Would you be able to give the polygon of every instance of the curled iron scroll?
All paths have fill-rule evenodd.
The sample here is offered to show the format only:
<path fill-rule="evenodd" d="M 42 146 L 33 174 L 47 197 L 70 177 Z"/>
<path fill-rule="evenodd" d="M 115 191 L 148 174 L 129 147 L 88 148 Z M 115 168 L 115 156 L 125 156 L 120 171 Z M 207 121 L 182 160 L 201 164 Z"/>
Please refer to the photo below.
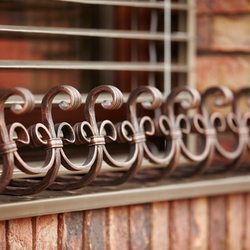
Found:
<path fill-rule="evenodd" d="M 238 132 L 245 140 L 245 147 L 242 153 L 243 154 L 245 155 L 242 156 L 243 160 L 246 156 L 245 154 L 250 150 L 250 139 L 249 135 L 250 129 L 250 111 L 248 110 L 250 106 L 250 89 L 249 87 L 245 87 L 237 92 L 235 95 L 233 105 L 233 110 L 239 121 L 238 127 L 237 126 Z M 242 111 L 240 107 L 243 107 L 240 105 L 240 101 L 245 97 L 244 103 L 247 108 L 247 111 Z"/>
<path fill-rule="evenodd" d="M 22 159 L 18 152 L 15 152 L 15 163 L 18 168 L 30 174 L 35 174 L 45 172 L 44 176 L 41 180 L 31 179 L 23 179 L 13 180 L 6 188 L 4 192 L 6 194 L 17 195 L 24 195 L 36 193 L 40 192 L 45 189 L 49 187 L 54 181 L 57 176 L 61 161 L 60 154 L 60 150 L 63 146 L 61 138 L 58 138 L 55 130 L 55 126 L 52 117 L 52 105 L 54 97 L 59 93 L 63 93 L 67 94 L 70 98 L 70 103 L 62 102 L 59 104 L 60 108 L 67 111 L 72 110 L 78 107 L 81 103 L 81 97 L 78 91 L 76 91 L 73 87 L 69 86 L 57 86 L 52 88 L 45 94 L 41 105 L 42 123 L 38 123 L 33 125 L 28 129 L 31 140 L 30 146 L 35 147 L 44 147 L 46 154 L 43 166 L 40 168 L 33 169 L 26 164 Z M 10 125 L 10 131 L 12 132 L 15 130 L 18 135 L 20 128 L 25 129 L 20 126 L 14 126 L 15 124 Z"/>
<path fill-rule="evenodd" d="M 17 88 L 0 90 L 0 157 L 2 165 L 0 179 L 0 190 L 1 194 L 20 195 L 26 195 L 40 192 L 47 188 L 55 190 L 64 190 L 81 188 L 87 185 L 117 185 L 128 181 L 132 179 L 148 181 L 177 176 L 182 178 L 200 175 L 205 172 L 209 174 L 235 170 L 241 168 L 242 164 L 248 169 L 249 165 L 247 154 L 250 149 L 250 141 L 249 137 L 250 127 L 249 95 L 250 88 L 243 88 L 233 95 L 227 87 L 219 86 L 209 88 L 201 96 L 195 88 L 185 87 L 173 89 L 163 104 L 162 95 L 158 89 L 148 86 L 142 86 L 132 91 L 126 104 L 126 119 L 119 121 L 115 124 L 110 120 L 97 121 L 95 107 L 98 96 L 103 93 L 111 94 L 111 101 L 106 100 L 100 104 L 106 110 L 119 109 L 123 104 L 123 95 L 118 88 L 108 85 L 99 86 L 91 90 L 83 103 L 81 95 L 75 88 L 66 85 L 53 87 L 45 94 L 41 104 L 41 121 L 27 128 L 21 123 L 16 121 L 7 125 L 5 119 L 6 100 L 10 97 L 16 95 L 22 98 L 22 104 L 13 104 L 10 108 L 15 115 L 20 115 L 32 111 L 34 107 L 34 98 L 31 92 L 23 88 Z M 84 120 L 72 125 L 66 121 L 55 124 L 52 112 L 54 99 L 61 92 L 68 96 L 69 101 L 62 100 L 59 105 L 60 109 L 69 112 L 75 109 L 82 109 Z M 35 168 L 23 159 L 20 148 L 25 146 L 31 150 L 35 148 L 46 152 L 43 161 Z M 74 164 L 66 153 L 67 144 L 74 145 L 82 145 L 88 154 L 81 164 Z M 110 142 L 117 144 L 127 145 L 129 148 L 124 161 L 118 159 L 110 152 L 108 147 Z M 220 139 L 220 133 L 233 134 L 233 149 L 226 149 Z M 191 151 L 185 141 L 185 137 L 191 133 L 195 135 L 194 146 L 201 149 L 196 152 Z M 119 171 L 99 175 L 103 162 Z M 154 144 L 154 139 L 161 139 L 164 143 L 163 151 L 157 151 Z M 28 177 L 17 179 L 13 178 L 13 172 L 16 167 Z M 139 114 L 139 98 L 142 94 L 146 94 L 149 101 L 141 103 L 143 112 Z M 154 169 L 148 172 L 142 168 L 143 160 L 147 160 Z M 187 166 L 179 168 L 181 156 L 189 161 Z M 66 176 L 59 176 L 61 166 L 67 172 Z M 145 110 L 157 110 L 149 115 L 145 115 Z M 227 113 L 222 111 L 221 107 L 228 107 Z M 220 159 L 219 163 L 215 161 L 218 154 Z M 177 107 L 186 112 L 179 111 Z M 181 93 L 182 97 L 178 98 Z"/>
<path fill-rule="evenodd" d="M 99 95 L 103 93 L 108 93 L 112 96 L 112 101 L 106 100 L 102 103 L 102 108 L 109 110 L 115 109 L 119 109 L 123 103 L 123 96 L 121 92 L 117 88 L 113 86 L 106 85 L 97 87 L 90 91 L 86 99 L 84 108 L 84 112 L 86 121 L 81 122 L 74 125 L 74 131 L 76 139 L 77 144 L 87 144 L 89 152 L 86 161 L 80 166 L 75 166 L 69 161 L 64 152 L 61 148 L 62 163 L 66 168 L 70 170 L 77 171 L 85 169 L 88 169 L 88 172 L 77 177 L 67 177 L 64 179 L 62 177 L 55 182 L 50 188 L 52 189 L 59 190 L 64 189 L 64 190 L 80 188 L 85 186 L 92 182 L 99 172 L 101 168 L 103 160 L 103 152 L 105 145 L 108 140 L 116 140 L 116 132 L 113 123 L 107 120 L 97 123 L 96 119 L 95 108 L 96 101 Z"/>
<path fill-rule="evenodd" d="M 231 90 L 224 86 L 219 86 L 210 88 L 203 94 L 202 101 L 201 111 L 206 120 L 206 124 L 215 131 L 215 136 L 213 136 L 213 141 L 215 153 L 219 155 L 224 162 L 230 162 L 226 164 L 220 164 L 220 167 L 217 166 L 215 170 L 213 167 L 210 171 L 214 173 L 225 172 L 237 168 L 241 162 L 245 154 L 245 134 L 242 132 L 246 131 L 242 128 L 242 124 L 240 116 L 234 112 L 234 108 L 237 102 L 238 97 L 235 99 L 231 91 Z M 219 134 L 225 132 L 233 134 L 234 138 L 234 148 L 230 150 L 223 147 L 220 142 L 219 138 Z M 229 114 L 223 115 L 217 111 L 220 107 L 229 107 L 230 109 Z M 209 113 L 208 110 L 214 108 L 210 108 L 212 103 L 212 106 L 217 108 L 217 110 Z M 206 103 L 207 98 L 210 102 L 210 104 Z"/>
<path fill-rule="evenodd" d="M 20 96 L 23 100 L 23 105 L 15 104 L 11 105 L 11 109 L 14 114 L 22 114 L 30 112 L 34 107 L 34 98 L 32 94 L 27 90 L 23 88 L 14 88 L 12 89 L 5 89 L 0 92 L 0 118 L 1 116 L 0 123 L 0 154 L 3 162 L 1 171 L 0 184 L 0 191 L 1 193 L 9 183 L 11 179 L 12 175 L 14 169 L 15 161 L 14 153 L 17 152 L 17 143 L 29 144 L 29 138 L 27 130 L 20 124 L 16 123 L 13 124 L 12 127 L 15 126 L 20 128 L 16 131 L 18 136 L 17 140 L 13 140 L 9 135 L 9 132 L 5 122 L 4 111 L 5 103 L 8 98 L 15 95 Z"/>
<path fill-rule="evenodd" d="M 191 124 L 188 118 L 185 114 L 175 114 L 176 104 L 179 103 L 175 100 L 179 94 L 185 94 L 191 96 L 191 100 L 188 104 L 188 107 L 181 104 L 182 108 L 188 109 L 195 108 L 199 105 L 200 100 L 200 96 L 198 92 L 194 89 L 186 87 L 174 89 L 168 96 L 164 104 L 162 109 L 162 113 L 157 117 L 155 117 L 154 121 L 156 129 L 156 136 L 163 138 L 165 143 L 164 153 L 162 158 L 152 154 L 150 155 L 147 149 L 145 150 L 147 158 L 152 162 L 160 165 L 164 165 L 164 168 L 159 168 L 158 173 L 153 176 L 147 177 L 146 180 L 157 180 L 165 178 L 170 175 L 176 170 L 181 154 L 182 153 L 188 158 L 192 159 L 194 161 L 199 159 L 191 154 L 186 148 L 183 142 L 183 134 L 189 133 L 191 128 Z"/>
<path fill-rule="evenodd" d="M 142 107 L 145 109 L 152 110 L 160 107 L 162 103 L 162 96 L 158 89 L 148 86 L 141 86 L 131 92 L 126 104 L 127 116 L 127 120 L 124 121 L 116 125 L 118 137 L 118 141 L 121 143 L 129 143 L 130 147 L 129 153 L 127 157 L 126 161 L 122 162 L 115 161 L 109 153 L 105 147 L 104 150 L 104 160 L 113 167 L 120 168 L 122 171 L 122 168 L 127 168 L 126 171 L 113 175 L 112 174 L 113 179 L 108 174 L 108 178 L 98 182 L 99 185 L 118 185 L 123 183 L 133 178 L 139 170 L 141 166 L 144 154 L 146 140 L 146 136 L 154 135 L 155 129 L 152 119 L 148 116 L 138 117 L 137 106 L 138 99 L 140 95 L 145 94 L 149 95 L 149 100 L 152 99 L 151 101 L 145 101 L 141 103 Z"/>
<path fill-rule="evenodd" d="M 187 112 L 192 109 L 198 109 L 200 105 L 201 101 L 200 95 L 196 89 L 188 87 L 175 88 L 168 97 L 165 104 L 164 108 L 164 112 L 169 118 L 171 122 L 173 127 L 171 133 L 172 139 L 175 146 L 175 157 L 179 158 L 181 155 L 193 163 L 195 163 L 192 168 L 188 166 L 181 169 L 181 177 L 187 177 L 199 175 L 205 171 L 209 165 L 211 161 L 211 155 L 213 151 L 212 144 L 208 133 L 207 132 L 207 125 L 202 115 L 198 113 L 191 114 L 191 118 L 188 117 L 188 113 L 175 113 L 175 106 L 176 98 L 179 94 L 183 94 L 185 97 L 185 99 L 181 100 L 180 103 L 181 108 Z M 194 133 L 202 138 L 203 146 L 201 152 L 195 153 L 191 151 L 186 145 L 184 141 L 184 136 L 189 134 Z M 176 169 L 176 164 L 178 163 L 177 159 L 176 159 L 174 163 Z"/>

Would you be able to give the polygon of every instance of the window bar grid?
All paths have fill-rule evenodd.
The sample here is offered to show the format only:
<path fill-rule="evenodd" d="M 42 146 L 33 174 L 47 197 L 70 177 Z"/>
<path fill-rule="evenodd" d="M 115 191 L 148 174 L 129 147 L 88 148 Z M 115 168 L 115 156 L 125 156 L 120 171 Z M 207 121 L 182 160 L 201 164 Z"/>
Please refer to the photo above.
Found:
<path fill-rule="evenodd" d="M 135 39 L 145 39 L 149 40 L 149 52 L 150 58 L 148 63 L 133 63 L 123 62 L 115 63 L 104 61 L 97 62 L 89 61 L 58 61 L 54 60 L 48 61 L 44 60 L 38 61 L 33 61 L 24 60 L 20 61 L 16 60 L 0 60 L 0 69 L 24 69 L 28 70 L 41 69 L 65 70 L 69 69 L 80 70 L 117 71 L 118 70 L 139 71 L 148 71 L 150 77 L 156 72 L 164 72 L 163 92 L 167 95 L 171 89 L 171 72 L 187 73 L 188 84 L 194 83 L 193 73 L 188 72 L 193 70 L 193 63 L 191 62 L 194 50 L 193 41 L 193 37 L 189 35 L 193 32 L 191 30 L 194 20 L 191 11 L 194 3 L 190 1 L 187 3 L 173 3 L 169 0 L 159 2 L 150 0 L 152 1 L 146 2 L 111 1 L 109 4 L 117 4 L 122 6 L 123 2 L 127 6 L 127 4 L 139 4 L 141 5 L 136 7 L 144 7 L 144 4 L 155 5 L 162 5 L 164 8 L 164 32 L 156 32 L 155 28 L 152 29 L 154 15 L 156 18 L 156 9 L 151 6 L 151 31 L 147 32 L 139 31 L 134 31 L 99 29 L 85 29 L 71 28 L 41 27 L 6 25 L 0 25 L 0 31 L 6 34 L 13 33 L 17 34 L 21 33 L 25 36 L 39 34 L 57 36 L 57 35 L 64 36 L 102 37 L 103 38 L 116 38 Z M 173 5 L 174 7 L 186 5 L 185 12 L 187 12 L 188 18 L 188 32 L 176 33 L 171 34 L 171 8 L 168 7 Z M 182 50 L 185 46 L 180 43 L 179 50 L 183 52 L 182 54 L 187 54 L 187 66 L 185 60 L 179 59 L 183 63 L 171 64 L 171 56 L 169 52 L 171 49 L 171 41 L 182 42 L 187 45 L 187 49 Z M 164 42 L 164 64 L 156 62 L 152 53 L 154 47 L 153 44 L 159 40 Z M 81 3 L 90 4 L 88 1 L 80 1 Z M 103 4 L 103 1 L 95 1 L 99 4 Z M 186 23 L 183 19 L 181 23 Z M 186 74 L 180 74 L 184 76 Z"/>

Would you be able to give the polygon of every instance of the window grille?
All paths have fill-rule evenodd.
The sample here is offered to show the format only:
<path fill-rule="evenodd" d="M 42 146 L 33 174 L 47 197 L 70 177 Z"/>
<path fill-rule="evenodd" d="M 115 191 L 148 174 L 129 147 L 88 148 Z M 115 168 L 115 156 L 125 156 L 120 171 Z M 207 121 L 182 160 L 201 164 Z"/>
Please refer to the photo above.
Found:
<path fill-rule="evenodd" d="M 194 1 L 172 1 L 168 0 L 162 1 L 153 0 L 149 1 L 63 1 L 38 1 L 34 0 L 20 1 L 1 1 L 0 5 L 1 19 L 0 25 L 1 39 L 1 52 L 0 69 L 2 74 L 1 87 L 8 86 L 25 86 L 36 94 L 44 94 L 50 87 L 61 84 L 69 84 L 75 87 L 82 93 L 86 93 L 96 86 L 104 84 L 109 84 L 117 86 L 123 91 L 128 93 L 133 89 L 141 85 L 149 85 L 158 87 L 165 95 L 170 92 L 171 88 L 182 85 L 194 86 L 194 56 L 195 52 L 194 21 Z"/>
<path fill-rule="evenodd" d="M 14 103 L 18 103 L 20 99 L 10 99 L 6 111 L 6 124 L 12 124 L 16 119 L 27 127 L 41 121 L 41 101 L 47 91 L 58 85 L 70 85 L 81 91 L 84 103 L 88 93 L 98 86 L 107 84 L 116 86 L 123 92 L 126 101 L 129 98 L 131 91 L 144 85 L 155 87 L 160 90 L 165 98 L 173 88 L 180 86 L 194 86 L 195 30 L 194 20 L 195 12 L 194 0 L 182 1 L 167 0 L 163 1 L 101 1 L 68 0 L 42 1 L 32 0 L 24 1 L 18 0 L 13 2 L 1 1 L 0 6 L 0 38 L 0 72 L 2 76 L 0 80 L 0 87 L 4 89 L 8 87 L 25 87 L 35 94 L 35 100 L 36 108 L 31 115 L 16 117 L 12 115 L 8 108 Z M 99 104 L 96 108 L 97 116 L 107 118 L 110 114 L 112 122 L 117 122 L 126 118 L 125 104 L 115 115 L 106 113 L 103 115 Z M 19 151 L 36 166 L 36 160 L 45 157 L 34 149 L 34 155 L 25 147 Z M 65 114 L 56 107 L 65 96 L 60 96 L 53 101 L 56 116 L 55 123 L 65 120 Z M 77 112 L 66 118 L 72 125 L 83 119 Z M 15 178 L 29 177 L 27 175 L 15 168 L 14 173 Z M 78 148 L 69 146 L 68 153 L 74 156 L 78 156 Z M 119 150 L 114 148 L 118 158 L 120 157 Z M 45 174 L 41 173 L 36 175 L 38 179 Z M 104 165 L 101 171 L 107 171 Z M 19 185 L 17 181 L 13 181 L 14 185 Z M 145 96 L 141 100 L 148 100 Z M 156 108 L 153 112 L 159 112 Z M 97 99 L 100 104 L 101 99 Z"/>

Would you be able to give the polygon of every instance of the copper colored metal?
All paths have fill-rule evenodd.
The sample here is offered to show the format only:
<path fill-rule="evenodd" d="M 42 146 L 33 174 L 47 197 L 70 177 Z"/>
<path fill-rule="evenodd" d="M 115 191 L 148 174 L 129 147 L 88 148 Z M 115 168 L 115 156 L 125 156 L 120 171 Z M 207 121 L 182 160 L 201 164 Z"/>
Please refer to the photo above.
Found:
<path fill-rule="evenodd" d="M 20 195 L 26 195 L 40 192 L 45 189 L 61 190 L 78 189 L 88 185 L 117 185 L 128 181 L 133 178 L 146 181 L 153 181 L 171 176 L 177 176 L 183 178 L 200 175 L 204 173 L 217 173 L 233 170 L 241 167 L 242 163 L 246 165 L 247 155 L 250 149 L 249 133 L 250 127 L 250 115 L 248 97 L 250 93 L 250 88 L 244 88 L 233 95 L 227 87 L 221 86 L 207 89 L 202 95 L 194 88 L 184 87 L 173 89 L 165 101 L 163 99 L 159 90 L 154 87 L 142 86 L 132 91 L 126 104 L 126 112 L 127 118 L 115 124 L 110 120 L 97 121 L 95 107 L 98 96 L 103 93 L 108 93 L 112 99 L 101 103 L 104 111 L 118 109 L 123 105 L 123 96 L 120 90 L 114 86 L 104 85 L 95 88 L 89 92 L 86 100 L 82 100 L 80 93 L 74 88 L 70 86 L 57 86 L 52 88 L 45 94 L 41 104 L 41 117 L 40 122 L 27 128 L 23 124 L 16 122 L 7 125 L 4 118 L 5 102 L 10 97 L 18 94 L 23 100 L 23 105 L 12 104 L 11 108 L 12 112 L 19 115 L 29 112 L 34 108 L 34 97 L 29 91 L 23 88 L 4 89 L 0 91 L 0 155 L 2 159 L 2 164 L 0 180 L 0 190 L 1 194 Z M 71 125 L 66 120 L 56 125 L 53 120 L 53 100 L 60 92 L 69 96 L 70 102 L 62 101 L 58 106 L 66 112 L 76 109 L 82 109 L 85 119 L 79 123 Z M 45 152 L 44 162 L 40 166 L 32 167 L 21 156 L 19 150 L 24 145 L 30 149 L 39 148 Z M 73 160 L 69 158 L 65 150 L 68 145 L 77 145 L 87 152 L 87 156 L 80 165 L 75 164 Z M 129 149 L 124 161 L 118 160 L 108 149 L 108 143 L 127 145 Z M 148 101 L 141 103 L 143 109 L 150 110 L 158 110 L 155 117 L 139 115 L 138 108 L 139 97 L 143 94 L 147 94 Z M 43 176 L 38 178 L 13 179 L 13 172 L 15 167 L 24 173 L 34 176 Z M 100 175 L 103 161 L 112 167 L 121 170 Z M 224 135 L 231 135 L 232 148 L 228 148 L 220 137 Z M 141 170 L 142 163 L 146 159 L 153 170 Z M 62 176 L 58 175 L 60 167 L 64 167 L 70 175 Z M 181 157 L 188 161 L 187 167 L 179 167 Z M 193 145 L 188 145 L 189 134 L 194 134 Z M 159 139 L 164 147 L 159 149 Z M 180 100 L 179 95 L 185 96 Z"/>
<path fill-rule="evenodd" d="M 130 147 L 129 155 L 127 156 L 127 160 L 124 162 L 119 162 L 114 160 L 105 148 L 104 155 L 104 160 L 113 167 L 117 167 L 121 168 L 126 167 L 130 168 L 122 174 L 120 174 L 112 180 L 105 180 L 101 182 L 98 182 L 98 185 L 117 185 L 129 180 L 135 176 L 141 166 L 145 150 L 147 150 L 146 140 L 146 136 L 154 135 L 155 131 L 153 121 L 150 117 L 146 116 L 142 117 L 138 117 L 137 110 L 137 101 L 138 97 L 142 94 L 149 94 L 152 101 L 143 102 L 141 104 L 144 109 L 152 110 L 160 107 L 162 103 L 162 95 L 159 90 L 154 87 L 146 86 L 142 86 L 132 91 L 128 100 L 126 104 L 127 116 L 127 120 L 123 121 L 116 125 L 118 136 L 118 141 L 124 143 L 129 143 Z"/>
<path fill-rule="evenodd" d="M 81 103 L 81 95 L 77 90 L 70 86 L 58 86 L 49 90 L 42 100 L 41 109 L 42 118 L 41 116 L 42 123 L 35 124 L 27 130 L 26 129 L 27 143 L 30 137 L 30 147 L 43 147 L 46 152 L 44 163 L 40 168 L 31 168 L 25 163 L 17 152 L 15 152 L 15 166 L 24 172 L 30 174 L 45 173 L 44 177 L 40 180 L 28 179 L 13 180 L 5 189 L 3 193 L 5 194 L 18 195 L 25 195 L 39 192 L 50 186 L 54 181 L 57 176 L 61 161 L 60 152 L 63 146 L 63 142 L 56 132 L 56 127 L 54 124 L 52 116 L 52 104 L 55 96 L 60 93 L 64 93 L 70 96 L 70 103 L 62 102 L 59 104 L 60 108 L 66 111 L 72 110 L 78 108 Z M 25 97 L 29 97 L 31 94 L 27 91 Z M 12 124 L 10 127 L 10 131 L 14 130 Z M 15 129 L 18 136 L 19 130 Z"/>
<path fill-rule="evenodd" d="M 80 123 L 76 123 L 72 131 L 75 136 L 75 142 L 78 144 L 88 144 L 88 155 L 86 161 L 80 166 L 75 166 L 67 157 L 62 148 L 61 151 L 62 165 L 68 169 L 72 171 L 77 171 L 85 169 L 89 169 L 87 174 L 82 175 L 80 178 L 74 178 L 72 179 L 68 177 L 63 180 L 62 176 L 60 180 L 56 180 L 55 183 L 49 188 L 57 190 L 76 189 L 88 185 L 96 177 L 100 170 L 102 165 L 103 157 L 105 146 L 106 141 L 115 141 L 117 137 L 115 127 L 111 121 L 107 120 L 102 121 L 97 123 L 96 118 L 95 110 L 95 106 L 96 100 L 101 93 L 109 93 L 112 97 L 112 101 L 105 101 L 101 104 L 103 108 L 109 110 L 116 109 L 120 108 L 123 103 L 123 96 L 119 89 L 113 86 L 106 85 L 97 87 L 90 91 L 87 97 L 84 108 L 84 112 L 86 120 Z"/>

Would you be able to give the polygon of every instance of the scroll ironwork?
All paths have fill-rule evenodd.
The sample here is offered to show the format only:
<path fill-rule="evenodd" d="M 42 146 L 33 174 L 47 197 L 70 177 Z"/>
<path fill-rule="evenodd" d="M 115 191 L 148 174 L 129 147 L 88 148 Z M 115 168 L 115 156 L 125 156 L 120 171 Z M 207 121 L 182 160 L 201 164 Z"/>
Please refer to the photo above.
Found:
<path fill-rule="evenodd" d="M 224 86 L 211 87 L 201 94 L 195 88 L 183 87 L 173 89 L 165 101 L 157 88 L 148 86 L 142 86 L 131 92 L 127 102 L 123 104 L 123 95 L 118 88 L 108 85 L 103 85 L 95 88 L 88 93 L 86 100 L 82 100 L 82 95 L 74 88 L 70 86 L 57 86 L 52 88 L 45 94 L 40 107 L 41 113 L 40 122 L 27 127 L 20 122 L 6 124 L 5 117 L 5 104 L 8 98 L 15 95 L 20 96 L 23 100 L 22 104 L 13 104 L 10 108 L 15 115 L 22 115 L 33 110 L 35 106 L 34 97 L 31 92 L 23 88 L 4 89 L 0 91 L 0 155 L 1 161 L 0 190 L 1 194 L 18 195 L 26 195 L 40 192 L 46 189 L 59 190 L 79 189 L 87 185 L 117 185 L 133 179 L 143 181 L 154 181 L 165 178 L 187 178 L 214 173 L 228 172 L 238 169 L 247 170 L 249 166 L 247 156 L 250 149 L 250 142 L 249 138 L 250 126 L 249 96 L 250 88 L 244 88 L 233 94 L 230 89 Z M 59 105 L 60 109 L 67 112 L 77 109 L 82 110 L 83 120 L 72 125 L 69 120 L 54 124 L 53 100 L 59 93 L 64 93 L 69 97 L 69 101 L 62 100 Z M 96 99 L 103 93 L 109 94 L 111 99 L 101 103 L 103 110 L 119 110 L 124 104 L 126 108 L 125 118 L 115 123 L 110 119 L 97 121 L 96 107 Z M 46 153 L 40 165 L 32 166 L 27 163 L 20 152 L 24 146 L 30 150 L 40 150 Z M 79 165 L 73 162 L 66 149 L 68 145 L 81 148 L 86 157 Z M 116 159 L 115 152 L 111 153 L 108 148 L 111 143 L 115 145 L 123 145 L 129 148 L 125 155 L 125 160 Z M 13 174 L 15 169 L 27 174 L 26 178 L 15 179 Z M 102 173 L 103 162 L 111 167 L 109 172 Z M 146 100 L 139 105 L 139 96 L 147 94 Z M 155 109 L 159 111 L 150 113 L 146 111 Z M 60 168 L 64 168 L 64 176 L 61 175 Z M 148 167 L 144 170 L 145 160 Z"/>

